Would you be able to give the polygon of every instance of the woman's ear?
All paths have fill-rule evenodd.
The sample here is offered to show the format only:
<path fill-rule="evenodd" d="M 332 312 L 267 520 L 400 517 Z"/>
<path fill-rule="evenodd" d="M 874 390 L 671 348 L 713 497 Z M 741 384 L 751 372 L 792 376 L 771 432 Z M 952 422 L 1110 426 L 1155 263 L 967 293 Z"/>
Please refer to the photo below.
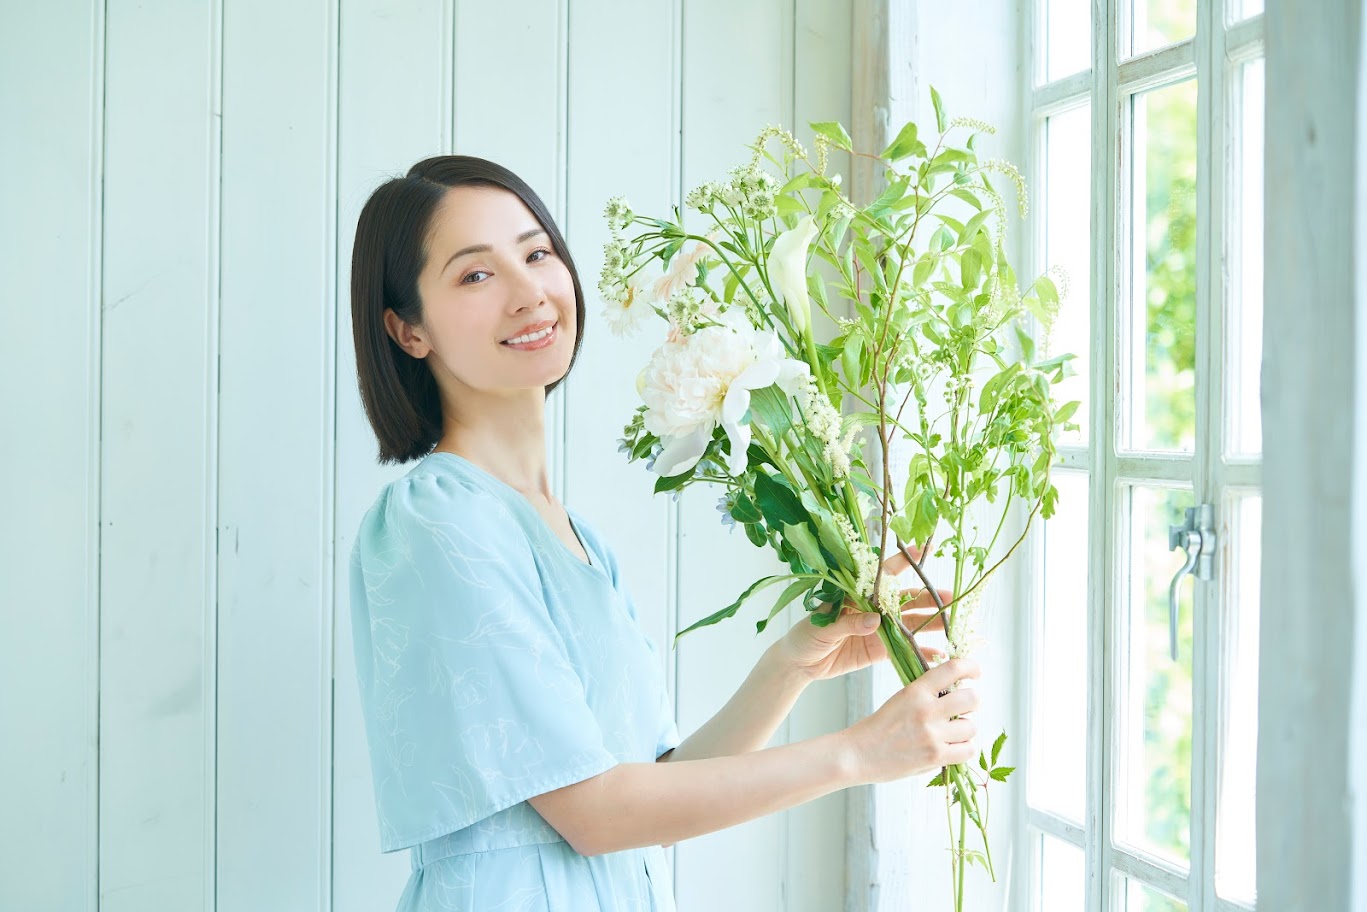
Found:
<path fill-rule="evenodd" d="M 386 332 L 400 348 L 417 360 L 423 360 L 432 349 L 420 327 L 416 327 L 401 319 L 392 308 L 386 308 L 383 315 Z"/>

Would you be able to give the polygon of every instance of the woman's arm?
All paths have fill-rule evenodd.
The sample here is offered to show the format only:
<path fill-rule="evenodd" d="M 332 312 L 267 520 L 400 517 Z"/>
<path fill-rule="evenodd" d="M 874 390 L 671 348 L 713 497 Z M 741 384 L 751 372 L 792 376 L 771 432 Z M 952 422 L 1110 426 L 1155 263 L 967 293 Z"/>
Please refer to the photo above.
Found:
<path fill-rule="evenodd" d="M 534 808 L 565 837 L 575 851 L 588 857 L 649 845 L 667 845 L 775 813 L 858 783 L 854 754 L 839 732 L 791 744 L 733 756 L 664 763 L 623 763 L 591 779 L 528 799 Z"/>
<path fill-rule="evenodd" d="M 713 717 L 676 747 L 660 757 L 657 762 L 705 759 L 752 752 L 766 747 L 776 730 L 794 706 L 810 678 L 794 672 L 790 665 L 781 661 L 771 646 L 763 655 L 731 699 Z"/>
<path fill-rule="evenodd" d="M 871 716 L 841 731 L 791 744 L 728 756 L 663 763 L 621 763 L 599 775 L 528 799 L 537 812 L 581 855 L 599 855 L 643 846 L 672 844 L 790 808 L 853 785 L 887 781 L 976 757 L 975 723 L 961 716 L 978 708 L 975 688 L 950 689 L 962 677 L 977 677 L 977 666 L 959 658 L 936 667 L 895 694 Z"/>

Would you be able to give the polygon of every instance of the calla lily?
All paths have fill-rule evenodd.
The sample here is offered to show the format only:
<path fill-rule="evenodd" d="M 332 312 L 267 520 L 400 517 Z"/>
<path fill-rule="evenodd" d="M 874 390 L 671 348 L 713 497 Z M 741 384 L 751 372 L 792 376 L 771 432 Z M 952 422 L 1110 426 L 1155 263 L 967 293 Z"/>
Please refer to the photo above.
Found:
<path fill-rule="evenodd" d="M 816 224 L 809 214 L 801 218 L 795 227 L 781 234 L 775 240 L 766 266 L 771 286 L 776 295 L 781 298 L 791 315 L 795 330 L 804 337 L 808 334 L 811 321 L 806 269 L 808 249 L 817 231 Z"/>

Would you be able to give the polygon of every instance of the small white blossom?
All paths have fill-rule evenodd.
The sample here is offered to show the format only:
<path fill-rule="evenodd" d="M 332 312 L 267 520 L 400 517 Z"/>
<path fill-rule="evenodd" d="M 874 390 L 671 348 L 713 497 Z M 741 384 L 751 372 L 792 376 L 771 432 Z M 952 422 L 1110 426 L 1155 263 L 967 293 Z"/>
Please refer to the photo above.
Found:
<path fill-rule="evenodd" d="M 619 337 L 625 337 L 639 329 L 643 321 L 652 310 L 646 300 L 646 296 L 642 289 L 633 284 L 614 286 L 611 296 L 604 294 L 604 307 L 601 313 L 613 334 Z"/>
<path fill-rule="evenodd" d="M 950 120 L 949 125 L 950 129 L 962 127 L 970 129 L 979 132 L 990 134 L 995 134 L 997 131 L 995 126 L 981 120 L 973 118 L 959 117 Z"/>
<path fill-rule="evenodd" d="M 609 199 L 605 207 L 604 215 L 608 222 L 609 228 L 614 235 L 624 229 L 635 218 L 634 213 L 624 197 L 616 196 Z"/>

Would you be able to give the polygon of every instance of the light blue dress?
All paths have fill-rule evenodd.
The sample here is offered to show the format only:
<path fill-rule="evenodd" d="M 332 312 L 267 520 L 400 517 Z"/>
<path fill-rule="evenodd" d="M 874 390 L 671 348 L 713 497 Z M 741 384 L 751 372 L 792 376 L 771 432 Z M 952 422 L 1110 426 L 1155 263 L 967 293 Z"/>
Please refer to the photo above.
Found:
<path fill-rule="evenodd" d="M 383 489 L 361 522 L 351 557 L 351 601 L 354 653 L 370 756 L 382 853 L 411 848 L 412 871 L 397 909 L 484 912 L 661 912 L 675 909 L 666 854 L 660 845 L 588 857 L 576 853 L 526 799 L 597 775 L 622 762 L 651 762 L 680 743 L 655 644 L 638 626 L 635 607 L 611 549 L 577 510 L 566 510 L 592 563 L 586 563 L 565 546 L 523 494 L 458 455 L 435 451 Z"/>

